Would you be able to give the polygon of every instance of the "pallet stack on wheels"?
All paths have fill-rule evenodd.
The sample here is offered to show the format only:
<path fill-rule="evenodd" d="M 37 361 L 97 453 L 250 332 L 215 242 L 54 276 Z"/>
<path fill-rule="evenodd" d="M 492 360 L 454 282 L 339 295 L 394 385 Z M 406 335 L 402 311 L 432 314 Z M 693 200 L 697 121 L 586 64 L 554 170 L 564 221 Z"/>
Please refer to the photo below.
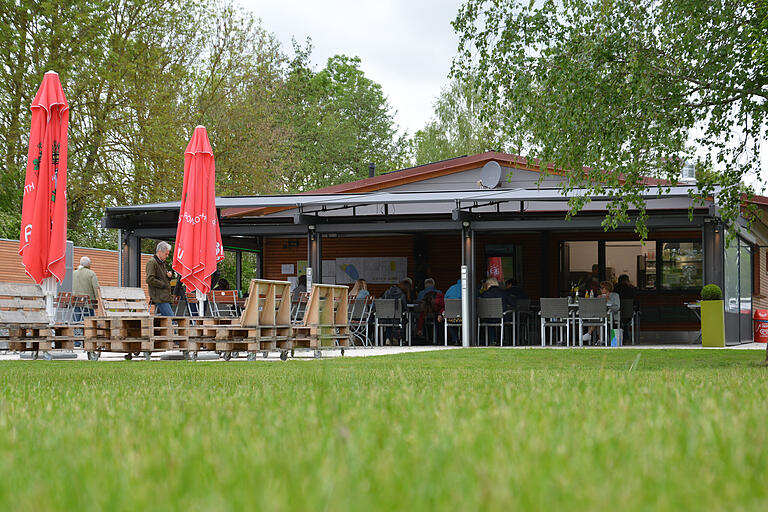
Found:
<path fill-rule="evenodd" d="M 147 299 L 143 289 L 139 288 L 102 286 L 99 290 L 99 315 L 84 318 L 84 346 L 90 359 L 98 359 L 100 352 L 125 352 L 128 358 L 143 353 L 145 359 L 149 359 L 152 353 L 170 350 L 186 350 L 188 341 L 189 317 L 173 317 L 151 316 Z"/>
<path fill-rule="evenodd" d="M 249 295 L 241 316 L 230 318 L 152 316 L 145 293 L 141 288 L 114 287 L 104 286 L 100 288 L 96 316 L 84 317 L 84 326 L 70 325 L 51 325 L 45 309 L 45 300 L 41 287 L 33 284 L 0 283 L 0 342 L 7 341 L 9 350 L 18 351 L 46 352 L 54 348 L 73 349 L 76 341 L 81 341 L 89 359 L 97 360 L 102 352 L 125 352 L 128 359 L 142 353 L 147 360 L 156 352 L 179 350 L 196 360 L 198 352 L 206 350 L 218 352 L 227 360 L 236 352 L 247 352 L 249 360 L 278 350 L 283 361 L 297 350 L 311 350 L 319 358 L 324 348 L 341 348 L 342 352 L 351 345 L 347 313 L 348 288 L 344 286 L 316 284 L 312 287 L 303 320 L 292 326 L 290 282 L 252 279 L 249 288 Z"/>
<path fill-rule="evenodd" d="M 348 287 L 339 285 L 319 284 L 313 284 L 302 323 L 294 328 L 294 342 L 297 347 L 315 349 L 318 356 L 321 348 L 342 347 L 342 354 L 345 347 L 351 346 L 348 319 Z"/>
<path fill-rule="evenodd" d="M 190 328 L 190 338 L 189 347 L 194 359 L 197 351 L 204 349 L 212 349 L 223 354 L 224 358 L 229 359 L 235 352 L 247 352 L 250 360 L 260 353 L 266 356 L 270 350 L 279 350 L 284 358 L 285 351 L 292 348 L 292 328 L 290 320 L 290 282 L 284 281 L 253 279 L 249 286 L 249 294 L 240 318 L 210 318 L 196 319 L 198 324 Z"/>

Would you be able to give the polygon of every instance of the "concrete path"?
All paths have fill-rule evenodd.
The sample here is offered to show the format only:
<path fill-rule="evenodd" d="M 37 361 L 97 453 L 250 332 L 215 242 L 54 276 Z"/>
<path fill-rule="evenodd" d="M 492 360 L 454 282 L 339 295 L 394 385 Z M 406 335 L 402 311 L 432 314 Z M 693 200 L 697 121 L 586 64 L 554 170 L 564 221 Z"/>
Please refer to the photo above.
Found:
<path fill-rule="evenodd" d="M 461 347 L 427 346 L 401 347 L 396 346 L 372 347 L 346 349 L 343 357 L 363 357 L 445 350 L 456 350 Z M 703 350 L 699 345 L 632 345 L 619 348 L 612 348 L 608 350 L 636 349 L 645 350 L 668 349 Z M 87 360 L 86 354 L 81 351 L 66 353 L 53 351 L 53 359 L 59 361 Z M 730 347 L 709 349 L 704 350 L 766 350 L 766 344 L 749 343 Z M 152 361 L 167 360 L 181 360 L 181 352 L 167 352 L 152 355 Z M 19 360 L 31 360 L 30 354 L 24 354 L 0 352 L 0 361 Z M 297 350 L 294 359 L 308 361 L 315 360 L 314 351 L 310 350 Z M 122 353 L 103 353 L 99 361 L 125 361 Z M 224 361 L 214 353 L 200 353 L 199 361 Z M 322 357 L 340 357 L 342 352 L 338 349 L 328 349 L 322 351 Z M 270 352 L 267 358 L 260 356 L 255 361 L 279 361 L 279 352 Z M 606 350 L 606 347 L 586 347 L 575 349 L 563 347 L 553 347 L 558 350 Z M 510 350 L 541 350 L 539 346 L 527 346 L 525 347 L 503 347 Z M 231 359 L 230 362 L 247 362 L 246 353 L 241 353 L 239 357 Z M 143 361 L 143 355 L 133 360 Z"/>

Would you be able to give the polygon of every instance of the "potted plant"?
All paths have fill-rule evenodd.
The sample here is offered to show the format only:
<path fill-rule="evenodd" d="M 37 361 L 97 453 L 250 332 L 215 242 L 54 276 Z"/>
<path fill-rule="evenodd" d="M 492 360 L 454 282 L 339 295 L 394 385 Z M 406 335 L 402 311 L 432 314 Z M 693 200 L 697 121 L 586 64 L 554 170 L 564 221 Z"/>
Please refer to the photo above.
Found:
<path fill-rule="evenodd" d="M 708 284 L 702 288 L 701 295 L 701 328 L 702 346 L 709 347 L 725 347 L 724 319 L 724 304 L 722 298 L 722 291 L 719 286 L 712 284 Z"/>

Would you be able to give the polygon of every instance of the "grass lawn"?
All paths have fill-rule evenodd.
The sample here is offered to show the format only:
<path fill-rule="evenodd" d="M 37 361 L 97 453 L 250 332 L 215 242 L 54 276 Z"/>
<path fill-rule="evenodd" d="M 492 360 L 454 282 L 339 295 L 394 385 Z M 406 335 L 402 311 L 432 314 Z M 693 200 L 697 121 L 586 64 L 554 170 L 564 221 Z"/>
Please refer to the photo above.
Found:
<path fill-rule="evenodd" d="M 213 510 L 224 509 L 333 510 L 565 510 L 768 510 L 768 368 L 761 366 L 764 351 L 655 350 L 525 350 L 469 349 L 434 353 L 282 363 L 129 362 L 119 363 L 20 361 L 0 364 L 0 510 Z"/>

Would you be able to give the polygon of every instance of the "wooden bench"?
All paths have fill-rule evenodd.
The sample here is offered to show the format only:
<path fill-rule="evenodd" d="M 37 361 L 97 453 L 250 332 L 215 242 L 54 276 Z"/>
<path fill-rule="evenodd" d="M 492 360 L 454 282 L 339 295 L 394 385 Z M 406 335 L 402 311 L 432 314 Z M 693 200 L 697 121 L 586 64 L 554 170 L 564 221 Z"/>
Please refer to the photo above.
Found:
<path fill-rule="evenodd" d="M 300 325 L 294 326 L 294 342 L 296 347 L 316 349 L 315 355 L 320 356 L 319 349 L 325 347 L 351 347 L 351 341 L 349 331 L 348 306 L 348 287 L 340 285 L 313 284 L 303 319 Z"/>

